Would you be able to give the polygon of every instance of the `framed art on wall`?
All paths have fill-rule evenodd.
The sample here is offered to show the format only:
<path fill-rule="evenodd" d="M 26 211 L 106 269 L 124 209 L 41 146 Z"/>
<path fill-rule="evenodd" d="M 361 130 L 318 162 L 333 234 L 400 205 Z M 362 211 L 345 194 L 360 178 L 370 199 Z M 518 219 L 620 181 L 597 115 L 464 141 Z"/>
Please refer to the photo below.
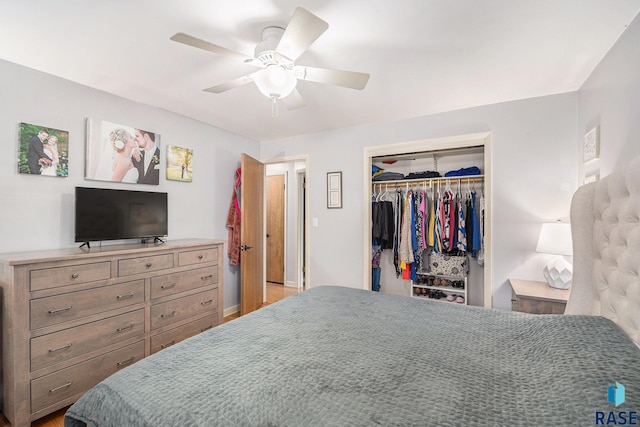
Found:
<path fill-rule="evenodd" d="M 167 180 L 172 180 L 188 182 L 192 182 L 192 168 L 193 150 L 186 148 L 175 146 L 167 146 L 167 155 L 166 176 Z"/>
<path fill-rule="evenodd" d="M 596 126 L 586 133 L 584 137 L 583 154 L 583 162 L 586 163 L 590 161 L 595 160 L 599 158 L 599 127 Z"/>
<path fill-rule="evenodd" d="M 328 172 L 327 175 L 327 208 L 333 209 L 338 208 L 342 208 L 342 172 Z"/>
<path fill-rule="evenodd" d="M 87 119 L 87 138 L 85 179 L 92 180 L 158 185 L 160 173 L 160 135 L 151 131 L 106 121 Z"/>
<path fill-rule="evenodd" d="M 18 169 L 19 173 L 31 174 L 45 176 L 68 177 L 68 154 L 69 132 L 44 126 L 26 123 L 20 123 L 19 128 L 19 144 Z"/>

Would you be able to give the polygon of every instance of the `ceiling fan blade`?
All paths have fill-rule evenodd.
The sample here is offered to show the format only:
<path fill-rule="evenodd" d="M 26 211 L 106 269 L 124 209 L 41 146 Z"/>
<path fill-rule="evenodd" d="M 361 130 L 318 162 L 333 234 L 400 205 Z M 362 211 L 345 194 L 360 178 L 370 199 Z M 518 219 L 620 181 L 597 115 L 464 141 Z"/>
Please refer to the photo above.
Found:
<path fill-rule="evenodd" d="M 275 51 L 289 59 L 295 61 L 319 36 L 326 31 L 329 25 L 324 21 L 305 9 L 298 7 L 295 11 L 281 38 Z"/>
<path fill-rule="evenodd" d="M 222 47 L 201 39 L 189 35 L 184 33 L 178 33 L 171 37 L 170 38 L 171 40 L 201 49 L 209 51 L 214 53 L 232 57 L 243 60 L 243 61 L 252 60 L 253 58 L 244 54 Z"/>
<path fill-rule="evenodd" d="M 369 79 L 370 75 L 365 73 L 327 69 L 304 66 L 296 66 L 294 69 L 297 78 L 304 80 L 334 85 L 361 90 L 365 87 Z"/>
<path fill-rule="evenodd" d="M 246 75 L 241 77 L 240 77 L 225 83 L 221 84 L 205 89 L 203 91 L 214 93 L 221 93 L 234 88 L 253 82 L 251 75 Z"/>
<path fill-rule="evenodd" d="M 280 99 L 288 110 L 293 110 L 304 107 L 306 105 L 301 95 L 298 90 L 294 88 L 294 90 L 286 97 Z"/>

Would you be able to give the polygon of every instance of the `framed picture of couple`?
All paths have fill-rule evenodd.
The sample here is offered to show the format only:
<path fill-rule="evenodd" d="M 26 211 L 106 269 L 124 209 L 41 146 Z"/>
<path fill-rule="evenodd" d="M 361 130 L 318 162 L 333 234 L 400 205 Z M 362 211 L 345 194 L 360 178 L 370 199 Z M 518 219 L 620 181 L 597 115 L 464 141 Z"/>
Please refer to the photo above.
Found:
<path fill-rule="evenodd" d="M 18 171 L 21 173 L 46 176 L 63 177 L 68 177 L 68 158 L 69 132 L 64 130 L 55 129 L 50 127 L 26 123 L 20 123 L 19 130 Z"/>
<path fill-rule="evenodd" d="M 89 118 L 87 122 L 87 143 L 85 179 L 93 180 L 154 185 L 159 185 L 161 152 L 160 147 L 160 135 L 150 130 L 106 121 L 99 121 Z"/>

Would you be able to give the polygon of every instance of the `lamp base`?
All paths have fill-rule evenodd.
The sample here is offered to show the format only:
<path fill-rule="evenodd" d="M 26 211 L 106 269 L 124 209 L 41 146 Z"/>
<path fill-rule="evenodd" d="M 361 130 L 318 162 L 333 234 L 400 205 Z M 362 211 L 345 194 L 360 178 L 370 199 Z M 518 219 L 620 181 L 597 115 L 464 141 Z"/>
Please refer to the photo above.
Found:
<path fill-rule="evenodd" d="M 562 257 L 556 257 L 549 262 L 545 267 L 543 271 L 544 276 L 550 286 L 554 288 L 563 289 L 567 289 L 570 287 L 572 278 L 572 265 Z"/>

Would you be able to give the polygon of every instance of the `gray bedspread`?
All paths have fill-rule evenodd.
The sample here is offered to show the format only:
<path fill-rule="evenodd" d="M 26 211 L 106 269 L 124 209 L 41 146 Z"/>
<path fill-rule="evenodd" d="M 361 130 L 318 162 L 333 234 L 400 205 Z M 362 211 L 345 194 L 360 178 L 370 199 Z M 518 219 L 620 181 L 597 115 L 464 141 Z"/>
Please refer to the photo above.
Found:
<path fill-rule="evenodd" d="M 132 426 L 436 426 L 595 426 L 597 412 L 640 411 L 640 349 L 612 322 L 603 318 L 586 316 L 532 315 L 387 295 L 348 288 L 326 286 L 314 288 L 200 334 L 123 369 L 87 392 L 65 415 L 65 426 L 127 427 Z M 616 382 L 626 387 L 626 402 L 617 408 L 606 400 L 608 387 Z"/>

